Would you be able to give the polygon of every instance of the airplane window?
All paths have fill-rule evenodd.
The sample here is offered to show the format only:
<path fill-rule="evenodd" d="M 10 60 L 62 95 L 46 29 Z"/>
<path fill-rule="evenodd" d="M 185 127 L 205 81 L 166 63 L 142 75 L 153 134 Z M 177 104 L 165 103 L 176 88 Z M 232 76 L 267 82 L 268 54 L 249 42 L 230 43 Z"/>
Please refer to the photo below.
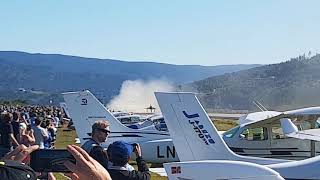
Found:
<path fill-rule="evenodd" d="M 130 124 L 131 123 L 131 119 L 129 118 L 122 118 L 120 119 L 121 123 L 126 124 Z"/>
<path fill-rule="evenodd" d="M 318 120 L 316 122 L 316 127 L 314 128 L 320 128 L 320 121 L 319 123 L 320 119 L 319 117 Z"/>
<path fill-rule="evenodd" d="M 237 126 L 229 130 L 224 133 L 223 134 L 224 137 L 228 138 L 232 138 L 236 132 L 237 132 L 240 127 L 241 126 Z"/>
<path fill-rule="evenodd" d="M 310 122 L 306 121 L 302 121 L 302 123 L 301 121 L 298 127 L 299 130 L 304 130 L 311 129 L 312 126 Z"/>
<path fill-rule="evenodd" d="M 140 118 L 138 117 L 133 116 L 132 118 L 131 116 L 131 123 L 133 123 L 140 122 Z"/>
<path fill-rule="evenodd" d="M 240 137 L 241 137 L 246 140 L 251 141 L 256 141 L 267 140 L 268 138 L 267 128 L 263 127 L 259 127 L 257 128 L 249 128 L 244 130 L 240 135 Z"/>
<path fill-rule="evenodd" d="M 155 128 L 159 131 L 161 131 L 160 123 L 156 123 L 155 126 Z"/>
<path fill-rule="evenodd" d="M 272 129 L 272 139 L 285 139 L 285 136 L 281 127 L 279 126 L 281 125 L 275 125 L 277 126 L 273 126 Z"/>
<path fill-rule="evenodd" d="M 164 123 L 160 122 L 157 122 L 159 123 L 155 124 L 155 128 L 159 131 L 168 131 L 166 124 L 163 122 Z"/>

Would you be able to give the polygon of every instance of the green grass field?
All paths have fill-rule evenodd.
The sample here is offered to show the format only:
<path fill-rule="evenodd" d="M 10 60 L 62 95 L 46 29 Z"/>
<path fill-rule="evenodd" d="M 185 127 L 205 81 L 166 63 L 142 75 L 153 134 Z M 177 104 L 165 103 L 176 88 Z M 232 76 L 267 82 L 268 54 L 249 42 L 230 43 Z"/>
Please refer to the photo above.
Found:
<path fill-rule="evenodd" d="M 58 129 L 56 144 L 55 145 L 57 149 L 65 149 L 67 145 L 71 144 L 75 144 L 76 132 L 75 130 L 68 130 L 67 128 L 63 127 Z M 219 131 L 225 131 L 235 126 L 236 124 L 236 122 L 232 120 L 223 120 L 219 119 L 218 121 L 217 119 L 213 121 L 215 125 Z M 159 176 L 158 174 L 152 173 L 151 179 L 154 180 L 165 180 L 168 178 Z M 55 173 L 55 178 L 56 176 L 57 180 L 63 180 L 68 179 L 59 173 Z"/>

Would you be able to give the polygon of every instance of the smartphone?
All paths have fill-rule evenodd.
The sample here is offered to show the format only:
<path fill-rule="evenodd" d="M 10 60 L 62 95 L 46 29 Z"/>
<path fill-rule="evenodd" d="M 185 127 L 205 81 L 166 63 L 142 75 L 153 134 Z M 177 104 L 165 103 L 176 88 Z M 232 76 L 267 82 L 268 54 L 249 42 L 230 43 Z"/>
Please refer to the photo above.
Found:
<path fill-rule="evenodd" d="M 134 152 L 136 147 L 139 145 L 136 143 L 132 143 L 134 144 L 131 144 L 133 148 L 132 152 L 133 151 Z"/>
<path fill-rule="evenodd" d="M 71 171 L 62 164 L 66 161 L 70 161 L 74 164 L 76 162 L 74 158 L 71 153 L 66 150 L 60 149 L 40 149 L 31 153 L 31 156 L 30 165 L 33 170 L 37 172 L 69 172 Z"/>

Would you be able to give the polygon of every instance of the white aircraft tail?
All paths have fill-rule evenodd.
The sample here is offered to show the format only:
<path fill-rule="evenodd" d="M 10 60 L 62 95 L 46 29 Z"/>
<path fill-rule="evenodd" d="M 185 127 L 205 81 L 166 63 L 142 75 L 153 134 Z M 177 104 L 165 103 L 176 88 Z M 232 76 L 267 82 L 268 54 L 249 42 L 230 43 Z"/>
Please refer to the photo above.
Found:
<path fill-rule="evenodd" d="M 176 148 L 179 156 L 180 161 L 192 161 L 196 160 L 219 159 L 234 159 L 234 154 L 227 146 L 218 133 L 212 122 L 209 118 L 198 100 L 193 93 L 164 93 L 156 92 L 155 94 L 161 110 Z"/>
<path fill-rule="evenodd" d="M 145 143 L 145 142 L 153 140 L 161 140 L 170 138 L 169 132 L 160 132 L 156 130 L 148 130 L 133 129 L 129 128 L 124 125 L 110 113 L 107 109 L 91 92 L 86 90 L 86 91 L 75 92 L 63 93 L 64 98 L 76 129 L 78 136 L 80 139 L 81 144 L 83 144 L 85 140 L 91 137 L 91 128 L 95 121 L 102 120 L 107 120 L 110 125 L 111 134 L 108 138 L 108 141 L 102 144 L 107 145 L 118 140 L 123 140 L 127 142 L 136 142 L 148 144 L 151 144 L 151 142 Z M 166 145 L 169 143 L 165 143 Z"/>
<path fill-rule="evenodd" d="M 283 162 L 288 162 L 288 160 L 265 158 L 242 156 L 238 155 L 231 151 L 219 134 L 217 130 L 198 100 L 196 96 L 192 93 L 181 93 L 183 92 L 170 93 L 156 92 L 155 94 L 162 113 L 166 122 L 170 134 L 178 154 L 180 161 L 185 161 L 214 160 L 228 160 L 243 161 L 261 164 L 271 164 Z"/>
<path fill-rule="evenodd" d="M 131 132 L 134 130 L 125 126 L 119 122 L 95 96 L 91 92 L 86 90 L 86 91 L 77 92 L 73 92 L 63 93 L 63 97 L 67 105 L 70 114 L 77 129 L 77 133 L 80 138 L 82 144 L 84 138 L 88 138 L 91 136 L 87 133 L 91 131 L 91 127 L 95 121 L 100 120 L 105 120 L 109 121 L 110 125 L 111 132 Z"/>
<path fill-rule="evenodd" d="M 63 108 L 63 109 L 66 114 L 68 118 L 72 118 L 71 117 L 66 104 L 65 102 L 60 102 L 60 107 Z"/>

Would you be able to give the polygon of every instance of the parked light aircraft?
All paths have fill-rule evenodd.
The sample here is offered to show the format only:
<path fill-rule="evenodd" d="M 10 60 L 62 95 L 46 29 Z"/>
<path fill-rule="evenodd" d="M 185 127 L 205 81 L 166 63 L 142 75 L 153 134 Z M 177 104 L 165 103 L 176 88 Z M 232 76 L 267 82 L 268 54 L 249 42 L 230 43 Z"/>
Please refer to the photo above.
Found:
<path fill-rule="evenodd" d="M 129 125 L 145 121 L 147 118 L 143 116 L 136 114 L 132 114 L 128 115 L 125 115 L 116 117 L 121 123 L 125 125 Z"/>
<path fill-rule="evenodd" d="M 85 102 L 86 96 L 90 97 L 90 101 L 87 101 L 87 105 L 80 105 L 73 102 L 67 106 L 72 106 L 74 112 L 73 115 L 79 117 L 74 120 L 78 135 L 82 144 L 85 140 L 90 137 L 91 130 L 91 126 L 94 121 L 98 119 L 104 119 L 98 117 L 103 117 L 109 121 L 114 132 L 108 141 L 103 145 L 106 146 L 116 138 L 120 138 L 125 135 L 125 139 L 131 142 L 147 142 L 146 144 L 142 143 L 142 149 L 147 152 L 150 152 L 146 158 L 148 162 L 158 163 L 165 162 L 169 162 L 178 160 L 176 152 L 168 133 L 160 131 L 167 130 L 166 124 L 163 122 L 163 118 L 159 117 L 162 121 L 154 126 L 144 127 L 142 132 L 137 130 L 133 131 L 125 127 L 120 123 L 116 119 L 89 91 L 82 92 L 68 93 L 63 96 L 70 96 L 73 98 L 72 101 L 75 101 L 77 97 L 80 102 L 82 95 Z M 264 149 L 258 147 L 257 150 L 264 152 L 268 151 L 268 149 L 262 150 Z M 86 107 L 90 113 L 80 110 Z M 303 140 L 296 140 L 290 139 L 291 141 L 296 143 Z M 147 132 L 148 139 L 145 138 Z M 259 154 L 254 154 L 254 156 L 259 156 Z M 236 151 L 238 149 L 234 148 L 232 149 Z M 144 146 L 148 148 L 144 150 Z M 73 96 L 67 94 L 74 94 Z"/>
<path fill-rule="evenodd" d="M 70 114 L 73 120 L 77 133 L 82 145 L 86 140 L 90 138 L 91 131 L 91 127 L 94 122 L 98 120 L 105 120 L 109 121 L 111 133 L 106 142 L 101 145 L 104 147 L 106 147 L 111 143 L 118 140 L 123 140 L 129 143 L 139 143 L 142 149 L 144 158 L 146 161 L 154 163 L 159 163 L 177 161 L 179 160 L 174 147 L 169 133 L 165 131 L 132 129 L 125 126 L 118 121 L 106 108 L 96 97 L 94 97 L 92 93 L 88 91 L 77 92 L 63 93 L 63 97 L 67 105 Z"/>
<path fill-rule="evenodd" d="M 159 135 L 154 135 L 159 131 L 149 131 L 133 130 L 124 126 L 114 117 L 107 110 L 89 91 L 82 91 L 84 92 L 64 93 L 63 95 L 68 107 L 70 113 L 74 120 L 78 136 L 83 137 L 80 142 L 84 144 L 84 139 L 88 138 L 91 131 L 91 125 L 97 120 L 108 120 L 110 124 L 110 128 L 112 132 L 107 142 L 103 144 L 105 146 L 120 138 L 129 142 L 139 142 L 142 149 L 144 158 L 152 162 L 159 162 L 178 161 L 177 155 L 170 150 L 163 154 L 161 154 L 164 145 L 165 150 L 173 148 L 171 139 L 161 139 L 163 137 Z M 181 180 L 181 175 L 179 169 L 174 169 L 177 168 L 182 167 L 183 171 L 183 177 L 194 177 L 194 173 L 188 174 L 189 172 L 204 173 L 212 170 L 204 167 L 214 167 L 218 172 L 208 177 L 203 177 L 199 179 L 203 180 L 210 179 L 232 178 L 251 180 L 256 179 L 267 180 L 283 180 L 278 173 L 268 168 L 251 163 L 237 162 L 209 161 L 205 162 L 194 162 L 195 167 L 194 167 L 189 171 L 190 167 L 191 169 L 190 163 L 167 164 L 165 167 L 170 169 L 169 179 L 177 179 Z M 237 167 L 236 171 L 226 173 L 222 173 L 222 168 L 234 168 Z M 170 154 L 169 157 L 165 157 L 165 154 Z M 167 133 L 162 135 L 167 138 Z M 151 140 L 149 134 L 153 134 Z M 153 140 L 158 137 L 160 140 Z M 170 146 L 168 146 L 167 142 L 170 142 Z M 158 152 L 154 152 L 156 148 Z M 158 118 L 162 119 L 164 118 L 160 117 Z"/>
<path fill-rule="evenodd" d="M 121 123 L 130 128 L 135 129 L 140 129 L 149 126 L 153 125 L 153 121 L 151 120 L 149 116 L 144 116 L 136 114 L 132 114 L 124 112 L 119 111 L 117 112 L 112 112 L 112 115 L 118 119 Z"/>
<path fill-rule="evenodd" d="M 238 155 L 231 151 L 218 133 L 215 127 L 198 100 L 193 93 L 155 93 L 159 105 L 176 148 L 181 161 L 219 160 L 228 160 L 249 162 L 264 165 L 278 172 L 283 177 L 286 179 L 302 179 L 306 180 L 311 179 L 320 179 L 320 173 L 318 169 L 320 166 L 320 156 L 298 161 L 294 161 L 254 157 L 244 156 Z"/>
<path fill-rule="evenodd" d="M 129 113 L 120 111 L 116 111 L 118 112 L 112 112 L 112 115 L 117 118 L 117 117 L 131 115 Z"/>
<path fill-rule="evenodd" d="M 127 127 L 135 129 L 148 130 L 168 131 L 163 117 L 162 115 L 153 114 L 155 115 L 148 116 L 147 119 L 141 122 L 135 123 L 136 124 L 127 125 Z"/>
<path fill-rule="evenodd" d="M 283 112 L 267 111 L 252 113 L 242 117 L 239 119 L 240 125 L 233 128 L 223 134 L 223 139 L 232 150 L 238 154 L 243 155 L 262 157 L 268 157 L 286 159 L 299 160 L 309 158 L 311 155 L 312 146 L 310 136 L 306 139 L 306 135 L 302 136 L 301 135 L 304 131 L 306 133 L 304 129 L 309 129 L 307 132 L 313 131 L 313 137 L 316 132 L 320 133 L 318 129 L 310 129 L 315 127 L 316 121 L 320 116 L 320 107 L 309 107 L 311 108 L 306 108 Z M 300 135 L 286 135 L 283 130 L 290 123 L 284 123 L 281 126 L 280 120 L 285 118 L 294 119 L 298 125 L 299 129 L 296 129 L 296 134 L 298 131 Z M 316 154 L 320 154 L 320 143 L 315 143 L 314 147 Z"/>

